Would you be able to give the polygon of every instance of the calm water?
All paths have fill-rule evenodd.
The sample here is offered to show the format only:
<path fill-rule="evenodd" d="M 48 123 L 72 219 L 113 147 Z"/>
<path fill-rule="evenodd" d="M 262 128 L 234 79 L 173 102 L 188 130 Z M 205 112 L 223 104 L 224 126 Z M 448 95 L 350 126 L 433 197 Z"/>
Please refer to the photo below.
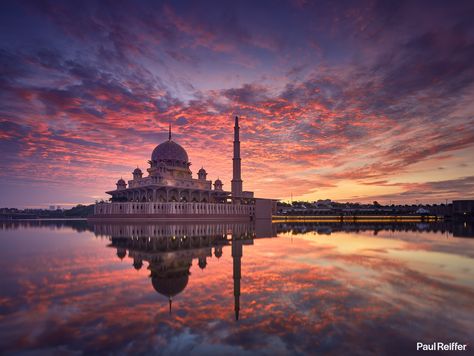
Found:
<path fill-rule="evenodd" d="M 167 225 L 89 224 L 77 222 L 56 222 L 0 223 L 0 286 L 0 353 L 63 354 L 75 353 L 194 354 L 386 354 L 415 353 L 416 342 L 453 341 L 473 345 L 474 315 L 474 238 L 468 237 L 473 230 L 465 226 L 456 227 L 453 234 L 450 226 L 418 224 L 388 225 L 348 225 L 332 224 L 253 226 L 239 224 Z"/>

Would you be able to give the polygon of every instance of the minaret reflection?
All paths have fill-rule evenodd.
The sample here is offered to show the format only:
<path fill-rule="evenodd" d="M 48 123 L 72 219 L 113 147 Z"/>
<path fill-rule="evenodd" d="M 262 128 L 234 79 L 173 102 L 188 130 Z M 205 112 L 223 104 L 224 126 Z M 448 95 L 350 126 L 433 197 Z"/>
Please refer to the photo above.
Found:
<path fill-rule="evenodd" d="M 198 224 L 194 223 L 180 224 L 128 224 L 94 223 L 93 228 L 96 235 L 106 235 L 111 241 L 109 247 L 117 249 L 117 255 L 121 260 L 127 256 L 133 260 L 132 267 L 139 271 L 143 266 L 143 262 L 147 262 L 152 286 L 160 294 L 167 298 L 169 305 L 169 312 L 172 312 L 172 303 L 176 296 L 184 291 L 188 284 L 193 261 L 197 261 L 197 267 L 203 271 L 207 268 L 208 260 L 213 254 L 218 260 L 223 254 L 223 248 L 230 245 L 233 262 L 233 286 L 235 319 L 239 320 L 240 305 L 241 261 L 243 253 L 243 245 L 253 244 L 254 238 L 276 236 L 275 231 L 271 230 L 264 232 L 257 236 L 255 225 L 246 223 L 232 223 Z"/>
<path fill-rule="evenodd" d="M 238 239 L 236 235 L 232 235 L 232 254 L 233 264 L 234 300 L 235 321 L 239 320 L 240 302 L 240 291 L 241 269 L 241 261 L 243 249 L 242 246 L 242 241 Z"/>

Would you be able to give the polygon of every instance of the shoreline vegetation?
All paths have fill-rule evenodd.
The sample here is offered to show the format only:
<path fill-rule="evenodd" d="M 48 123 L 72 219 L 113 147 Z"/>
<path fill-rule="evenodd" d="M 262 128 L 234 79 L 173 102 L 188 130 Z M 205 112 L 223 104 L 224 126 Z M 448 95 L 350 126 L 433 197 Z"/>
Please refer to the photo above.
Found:
<path fill-rule="evenodd" d="M 86 205 L 80 204 L 70 209 L 27 209 L 5 208 L 0 209 L 0 220 L 34 220 L 67 219 L 75 219 L 80 218 L 84 219 L 92 215 L 94 211 L 94 204 Z"/>

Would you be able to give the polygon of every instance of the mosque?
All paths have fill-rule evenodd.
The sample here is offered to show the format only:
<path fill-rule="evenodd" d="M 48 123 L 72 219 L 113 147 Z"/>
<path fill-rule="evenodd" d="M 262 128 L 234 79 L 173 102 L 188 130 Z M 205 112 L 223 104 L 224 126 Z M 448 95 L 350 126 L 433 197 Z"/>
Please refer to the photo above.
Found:
<path fill-rule="evenodd" d="M 276 207 L 276 202 L 269 199 L 255 198 L 253 192 L 243 191 L 243 183 L 241 175 L 241 167 L 239 127 L 239 118 L 235 116 L 233 150 L 233 177 L 231 183 L 231 191 L 224 190 L 222 181 L 218 178 L 214 181 L 208 180 L 206 170 L 202 167 L 197 174 L 197 178 L 193 178 L 188 155 L 185 149 L 172 139 L 171 124 L 169 128 L 168 140 L 160 144 L 153 150 L 147 171 L 148 175 L 144 176 L 143 171 L 138 167 L 132 172 L 133 178 L 127 182 L 121 178 L 116 182 L 116 189 L 106 192 L 111 195 L 110 202 L 101 202 L 96 204 L 93 219 L 124 219 L 128 218 L 141 219 L 163 219 L 167 220 L 180 219 L 218 220 L 223 219 L 252 220 L 258 218 L 270 219 Z"/>

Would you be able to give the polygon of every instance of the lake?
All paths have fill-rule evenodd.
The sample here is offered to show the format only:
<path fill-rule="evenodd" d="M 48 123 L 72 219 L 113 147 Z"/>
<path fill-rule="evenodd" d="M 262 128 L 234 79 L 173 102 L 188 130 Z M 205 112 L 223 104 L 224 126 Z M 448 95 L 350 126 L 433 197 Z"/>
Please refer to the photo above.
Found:
<path fill-rule="evenodd" d="M 360 224 L 321 223 L 305 224 L 265 224 L 261 226 L 233 223 L 203 224 L 89 224 L 85 221 L 26 221 L 0 223 L 1 258 L 0 293 L 0 353 L 63 354 L 82 353 L 161 354 L 329 354 L 408 354 L 416 352 L 416 342 L 457 342 L 467 344 L 472 352 L 474 329 L 474 242 L 472 227 L 465 225 L 411 223 L 399 224 L 380 223 Z"/>

